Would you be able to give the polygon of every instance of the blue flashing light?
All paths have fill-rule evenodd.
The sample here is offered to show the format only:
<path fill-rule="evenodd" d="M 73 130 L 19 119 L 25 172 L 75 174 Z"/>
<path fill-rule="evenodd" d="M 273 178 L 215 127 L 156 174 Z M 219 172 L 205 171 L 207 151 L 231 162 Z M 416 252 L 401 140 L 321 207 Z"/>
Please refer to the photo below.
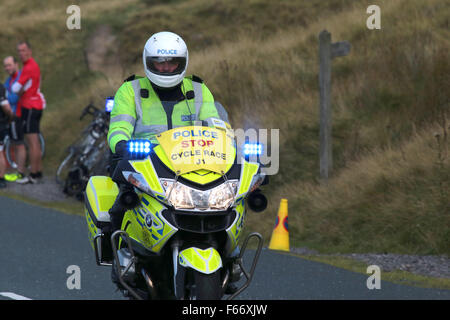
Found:
<path fill-rule="evenodd" d="M 114 97 L 107 97 L 105 101 L 105 111 L 109 113 L 112 111 L 114 104 Z"/>
<path fill-rule="evenodd" d="M 128 150 L 130 154 L 137 155 L 145 156 L 148 155 L 151 151 L 151 144 L 149 140 L 129 140 L 128 143 Z"/>
<path fill-rule="evenodd" d="M 244 154 L 247 155 L 261 155 L 262 153 L 262 149 L 263 145 L 259 143 L 246 143 L 244 146 Z"/>

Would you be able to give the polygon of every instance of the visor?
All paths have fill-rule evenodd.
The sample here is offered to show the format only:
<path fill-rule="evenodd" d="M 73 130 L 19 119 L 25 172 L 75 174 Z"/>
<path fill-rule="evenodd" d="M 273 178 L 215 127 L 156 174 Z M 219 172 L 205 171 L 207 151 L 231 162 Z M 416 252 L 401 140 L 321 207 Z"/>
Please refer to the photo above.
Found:
<path fill-rule="evenodd" d="M 149 71 L 153 73 L 158 75 L 169 76 L 176 75 L 181 73 L 185 70 L 186 62 L 186 57 L 152 57 L 148 56 L 146 59 L 146 66 Z"/>

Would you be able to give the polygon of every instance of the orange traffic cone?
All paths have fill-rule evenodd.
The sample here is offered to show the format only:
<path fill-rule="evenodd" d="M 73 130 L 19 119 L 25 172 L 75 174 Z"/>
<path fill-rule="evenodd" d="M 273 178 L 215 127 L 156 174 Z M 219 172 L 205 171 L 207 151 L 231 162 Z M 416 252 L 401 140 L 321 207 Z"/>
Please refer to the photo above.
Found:
<path fill-rule="evenodd" d="M 289 251 L 289 243 L 288 220 L 288 199 L 281 199 L 280 205 L 276 222 L 275 227 L 272 234 L 271 240 L 269 245 L 269 249 L 278 250 Z"/>

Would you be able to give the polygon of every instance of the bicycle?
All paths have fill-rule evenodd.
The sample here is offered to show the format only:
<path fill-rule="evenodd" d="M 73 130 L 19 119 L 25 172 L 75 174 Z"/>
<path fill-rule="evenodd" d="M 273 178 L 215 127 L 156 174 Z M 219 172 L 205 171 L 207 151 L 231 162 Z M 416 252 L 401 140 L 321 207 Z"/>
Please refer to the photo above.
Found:
<path fill-rule="evenodd" d="M 80 121 L 88 114 L 93 115 L 93 120 L 81 134 L 81 137 L 67 149 L 68 155 L 63 159 L 56 172 L 56 182 L 63 186 L 63 191 L 70 196 L 75 196 L 77 199 L 82 200 L 82 193 L 91 175 L 103 175 L 107 174 L 109 159 L 109 148 L 106 138 L 109 127 L 109 113 L 106 109 L 103 111 L 97 108 L 93 104 L 89 104 L 83 111 L 80 117 Z"/>

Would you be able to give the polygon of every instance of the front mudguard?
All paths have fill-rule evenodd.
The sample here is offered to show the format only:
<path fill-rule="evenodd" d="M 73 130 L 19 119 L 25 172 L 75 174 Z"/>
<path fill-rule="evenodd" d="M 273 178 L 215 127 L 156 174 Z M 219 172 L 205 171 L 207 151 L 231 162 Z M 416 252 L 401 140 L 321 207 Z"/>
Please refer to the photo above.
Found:
<path fill-rule="evenodd" d="M 178 258 L 179 265 L 186 268 L 190 268 L 202 273 L 206 274 L 210 274 L 215 272 L 223 266 L 221 257 L 218 251 L 211 247 L 204 250 L 194 247 L 189 248 L 185 249 L 180 252 Z"/>
<path fill-rule="evenodd" d="M 189 269 L 193 270 L 195 278 L 195 273 L 203 274 L 209 277 L 220 270 L 223 266 L 221 257 L 217 250 L 211 247 L 204 250 L 196 247 L 191 247 L 180 251 L 182 252 L 177 253 L 177 249 L 174 250 L 174 258 L 177 257 L 174 261 L 174 273 L 175 277 L 174 290 L 175 299 L 185 299 L 186 282 L 188 277 L 187 273 Z M 219 288 L 221 291 L 223 288 Z"/>

